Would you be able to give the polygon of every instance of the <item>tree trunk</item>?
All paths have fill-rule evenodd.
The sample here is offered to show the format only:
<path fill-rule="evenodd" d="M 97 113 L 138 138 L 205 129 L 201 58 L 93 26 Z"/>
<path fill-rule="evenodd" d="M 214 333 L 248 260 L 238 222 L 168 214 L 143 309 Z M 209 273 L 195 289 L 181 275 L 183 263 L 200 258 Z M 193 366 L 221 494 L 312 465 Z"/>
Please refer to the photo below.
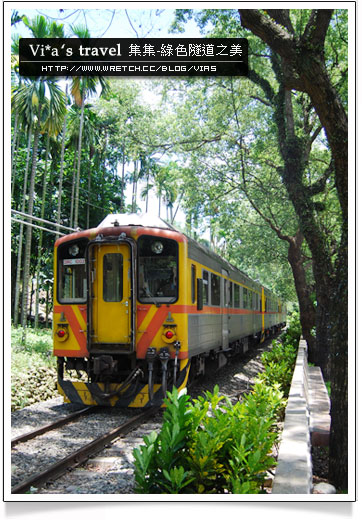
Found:
<path fill-rule="evenodd" d="M 77 151 L 75 148 L 74 152 L 73 169 L 72 189 L 71 194 L 70 220 L 70 227 L 74 227 L 73 223 L 74 221 L 74 202 L 75 194 L 76 174 L 76 167 L 77 155 Z"/>
<path fill-rule="evenodd" d="M 16 167 L 17 155 L 16 151 L 17 145 L 18 132 L 19 120 L 19 116 L 17 111 L 15 114 L 14 122 L 13 137 L 12 143 L 11 158 L 11 196 L 13 199 L 14 193 L 15 183 L 16 171 Z"/>
<path fill-rule="evenodd" d="M 148 210 L 149 194 L 149 175 L 150 177 L 149 167 L 147 171 L 146 186 L 146 204 L 145 211 L 147 214 Z"/>
<path fill-rule="evenodd" d="M 343 490 L 348 490 L 348 426 L 350 418 L 348 412 L 348 299 L 347 286 L 344 282 L 348 277 L 348 261 L 347 248 L 348 242 L 347 235 L 343 235 L 336 270 L 336 275 L 331 304 L 331 334 L 332 338 L 331 347 L 331 372 L 333 376 L 331 380 L 331 418 L 330 451 L 329 480 Z"/>
<path fill-rule="evenodd" d="M 14 321 L 14 325 L 17 326 L 19 321 L 19 312 L 20 290 L 21 269 L 22 253 L 23 244 L 24 224 L 20 224 L 19 240 L 18 249 L 17 259 L 16 278 L 15 288 L 14 309 L 13 317 Z M 21 212 L 25 213 L 26 198 L 28 178 L 29 163 L 30 159 L 31 140 L 32 134 L 31 127 L 29 127 L 28 143 L 26 163 L 23 186 L 23 194 L 22 199 Z"/>
<path fill-rule="evenodd" d="M 124 191 L 125 193 L 125 146 L 123 142 L 122 155 L 122 168 L 121 187 L 121 204 L 120 211 L 122 214 L 125 210 L 125 205 L 124 200 L 125 196 Z"/>
<path fill-rule="evenodd" d="M 294 282 L 299 304 L 300 314 L 300 319 L 303 337 L 307 341 L 308 347 L 308 358 L 311 363 L 316 363 L 317 356 L 315 344 L 315 338 L 311 330 L 316 326 L 316 314 L 315 310 L 308 287 L 305 270 L 303 265 L 301 248 L 304 237 L 299 231 L 295 237 L 290 237 L 288 252 L 288 260 L 293 273 Z"/>
<path fill-rule="evenodd" d="M 23 292 L 22 297 L 21 325 L 25 328 L 27 323 L 28 293 L 29 291 L 29 278 L 31 254 L 32 230 L 32 226 L 27 226 L 26 235 L 25 255 L 24 260 Z M 42 106 L 39 102 L 37 117 L 36 129 L 34 133 L 33 152 L 32 166 L 29 189 L 28 215 L 33 216 L 34 196 L 35 180 L 37 161 L 38 145 L 40 130 L 40 117 Z"/>
<path fill-rule="evenodd" d="M 133 178 L 132 197 L 132 213 L 135 213 L 136 211 L 137 190 L 138 178 L 138 173 L 139 175 L 138 169 L 138 165 L 137 161 L 134 161 L 134 169 Z"/>
<path fill-rule="evenodd" d="M 43 232 L 44 231 L 40 230 L 38 248 L 37 260 L 35 278 L 36 278 L 35 299 L 35 313 L 34 328 L 38 330 L 39 320 L 39 305 L 40 280 L 40 272 L 42 253 L 43 236 Z M 48 160 L 49 153 L 50 137 L 48 133 L 46 143 L 46 151 L 43 180 L 42 200 L 41 207 L 41 218 L 44 219 L 45 213 L 45 204 L 47 188 Z"/>
<path fill-rule="evenodd" d="M 62 134 L 61 156 L 60 159 L 60 168 L 58 188 L 58 193 L 57 214 L 57 218 L 56 223 L 57 221 L 56 231 L 60 237 L 59 233 L 60 229 L 59 227 L 61 216 L 61 208 L 63 185 L 64 165 L 65 143 L 65 138 L 67 122 L 67 114 L 65 114 L 63 123 Z"/>
<path fill-rule="evenodd" d="M 76 228 L 78 227 L 79 207 L 79 199 L 80 177 L 81 158 L 82 144 L 82 136 L 84 121 L 84 111 L 85 99 L 83 95 L 82 99 L 81 110 L 80 122 L 79 133 L 78 151 L 77 168 L 77 172 L 75 190 L 74 213 L 74 223 L 73 227 Z"/>

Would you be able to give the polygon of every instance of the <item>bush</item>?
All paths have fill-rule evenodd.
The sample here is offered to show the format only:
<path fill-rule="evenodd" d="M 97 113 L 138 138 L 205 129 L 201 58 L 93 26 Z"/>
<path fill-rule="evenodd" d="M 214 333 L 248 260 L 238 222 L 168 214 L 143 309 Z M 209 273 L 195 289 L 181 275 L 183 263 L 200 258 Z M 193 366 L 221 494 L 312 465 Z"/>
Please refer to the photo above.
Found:
<path fill-rule="evenodd" d="M 168 395 L 163 424 L 159 435 L 154 432 L 145 438 L 145 445 L 134 449 L 136 492 L 150 494 L 161 493 L 260 493 L 267 470 L 275 465 L 275 460 L 270 455 L 273 445 L 277 442 L 276 419 L 285 403 L 281 392 L 276 385 L 267 389 L 262 383 L 255 385 L 251 393 L 244 401 L 233 406 L 228 398 L 218 395 L 218 388 L 191 402 L 189 395 L 178 395 L 176 388 Z"/>
<path fill-rule="evenodd" d="M 299 347 L 298 346 L 302 331 L 301 330 L 300 317 L 298 312 L 294 311 L 288 316 L 288 327 L 286 331 L 280 337 L 280 341 L 284 344 L 290 344 L 296 348 Z"/>
<path fill-rule="evenodd" d="M 284 396 L 288 396 L 294 368 L 297 351 L 296 347 L 289 343 L 279 343 L 274 340 L 272 350 L 263 353 L 261 358 L 265 371 L 259 375 L 258 379 L 268 385 L 272 386 L 277 383 L 279 384 Z M 290 337 L 286 333 L 284 341 L 290 341 Z"/>

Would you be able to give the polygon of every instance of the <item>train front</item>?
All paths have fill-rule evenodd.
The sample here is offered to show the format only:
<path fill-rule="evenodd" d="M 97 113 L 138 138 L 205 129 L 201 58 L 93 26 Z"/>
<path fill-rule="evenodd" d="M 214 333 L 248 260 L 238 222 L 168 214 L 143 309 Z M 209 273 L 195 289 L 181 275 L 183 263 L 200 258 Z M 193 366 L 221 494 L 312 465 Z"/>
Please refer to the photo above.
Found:
<path fill-rule="evenodd" d="M 101 405 L 121 407 L 145 407 L 161 403 L 167 391 L 175 386 L 180 390 L 186 385 L 189 369 L 187 346 L 187 308 L 188 298 L 186 238 L 158 218 L 156 223 L 136 215 L 109 215 L 97 228 L 76 233 L 58 239 L 55 245 L 54 266 L 55 276 L 53 322 L 54 354 L 58 359 L 58 390 L 64 397 L 65 401 L 87 405 Z"/>

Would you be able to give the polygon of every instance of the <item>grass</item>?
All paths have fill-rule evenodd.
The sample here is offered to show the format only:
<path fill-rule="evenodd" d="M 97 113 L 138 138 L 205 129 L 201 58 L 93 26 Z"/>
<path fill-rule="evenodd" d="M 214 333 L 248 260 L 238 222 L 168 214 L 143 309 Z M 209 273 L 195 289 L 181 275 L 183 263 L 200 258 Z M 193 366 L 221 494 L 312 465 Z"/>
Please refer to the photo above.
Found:
<path fill-rule="evenodd" d="M 57 396 L 56 389 L 56 359 L 52 354 L 52 331 L 48 329 L 35 330 L 31 329 L 26 329 L 26 340 L 23 344 L 24 329 L 20 327 L 17 328 L 13 327 L 11 333 L 12 358 L 11 369 L 11 410 L 16 410 L 37 402 Z"/>
<path fill-rule="evenodd" d="M 12 327 L 11 333 L 12 353 L 12 368 L 17 370 L 17 372 L 26 370 L 30 367 L 37 366 L 44 366 L 51 367 L 56 365 L 55 359 L 52 355 L 52 331 L 49 329 L 43 329 L 39 330 L 29 329 L 26 330 L 26 340 L 24 345 L 22 340 L 24 333 L 24 329 L 21 327 L 16 328 Z"/>

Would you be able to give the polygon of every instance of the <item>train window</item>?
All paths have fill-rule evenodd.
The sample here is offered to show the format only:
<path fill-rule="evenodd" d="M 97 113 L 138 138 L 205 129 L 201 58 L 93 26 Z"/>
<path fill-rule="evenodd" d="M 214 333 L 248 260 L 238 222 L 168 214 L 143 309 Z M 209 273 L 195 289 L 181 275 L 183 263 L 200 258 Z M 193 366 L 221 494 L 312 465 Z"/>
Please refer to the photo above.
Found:
<path fill-rule="evenodd" d="M 208 304 L 209 300 L 209 272 L 204 270 L 203 273 L 203 304 L 206 305 Z"/>
<path fill-rule="evenodd" d="M 248 291 L 248 308 L 251 309 L 252 309 L 253 305 L 252 307 L 252 293 L 249 289 Z"/>
<path fill-rule="evenodd" d="M 248 304 L 247 297 L 247 289 L 245 288 L 243 288 L 243 308 L 246 309 L 247 309 Z"/>
<path fill-rule="evenodd" d="M 232 287 L 233 285 L 231 281 L 229 281 L 229 289 L 228 293 L 229 291 L 228 298 L 228 306 L 231 307 L 232 305 L 233 300 L 232 293 Z"/>
<path fill-rule="evenodd" d="M 87 299 L 86 261 L 85 257 L 86 247 L 88 239 L 82 239 L 61 244 L 58 248 L 58 301 L 61 303 L 85 303 Z"/>
<path fill-rule="evenodd" d="M 196 266 L 192 264 L 191 267 L 191 299 L 192 303 L 195 303 L 196 299 Z"/>
<path fill-rule="evenodd" d="M 240 289 L 239 285 L 234 284 L 234 308 L 240 308 Z"/>
<path fill-rule="evenodd" d="M 167 303 L 176 302 L 178 295 L 178 246 L 177 242 L 171 239 L 146 235 L 141 235 L 138 240 L 138 295 L 139 301 L 146 303 Z"/>
<path fill-rule="evenodd" d="M 106 302 L 120 302 L 123 298 L 123 255 L 119 253 L 109 253 L 104 255 L 103 262 L 103 300 Z"/>
<path fill-rule="evenodd" d="M 214 305 L 219 306 L 220 304 L 220 277 L 212 273 L 211 274 L 211 304 Z"/>

